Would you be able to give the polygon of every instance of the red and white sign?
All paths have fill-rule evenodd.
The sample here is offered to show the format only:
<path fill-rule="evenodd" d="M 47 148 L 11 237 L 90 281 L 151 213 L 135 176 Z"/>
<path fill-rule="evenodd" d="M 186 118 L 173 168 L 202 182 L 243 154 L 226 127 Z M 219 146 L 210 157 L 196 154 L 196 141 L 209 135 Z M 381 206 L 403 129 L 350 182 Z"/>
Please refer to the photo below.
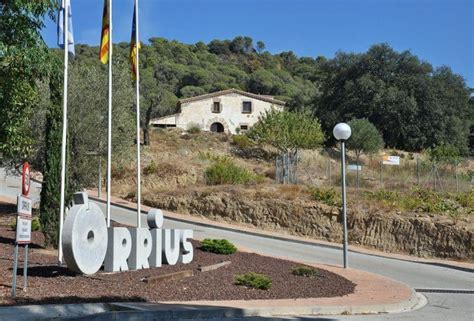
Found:
<path fill-rule="evenodd" d="M 26 161 L 23 165 L 22 172 L 22 195 L 27 196 L 28 196 L 30 189 L 31 178 L 30 173 L 29 163 L 27 162 Z"/>

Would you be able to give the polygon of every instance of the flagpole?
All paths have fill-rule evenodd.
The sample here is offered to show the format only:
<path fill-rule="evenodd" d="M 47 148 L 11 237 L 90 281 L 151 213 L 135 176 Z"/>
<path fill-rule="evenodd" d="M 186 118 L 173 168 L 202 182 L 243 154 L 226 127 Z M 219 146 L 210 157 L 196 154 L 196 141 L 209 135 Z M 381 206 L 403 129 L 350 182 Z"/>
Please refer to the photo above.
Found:
<path fill-rule="evenodd" d="M 109 17 L 109 32 L 108 55 L 108 133 L 107 156 L 107 200 L 106 207 L 107 227 L 110 227 L 110 217 L 111 195 L 111 165 L 112 135 L 112 46 L 112 6 L 112 0 L 110 0 L 108 13 Z"/>
<path fill-rule="evenodd" d="M 139 46 L 140 42 L 139 38 L 139 34 L 138 5 L 138 0 L 135 0 L 135 33 L 136 59 L 136 104 L 137 112 L 136 110 L 137 142 L 137 228 L 141 227 L 140 217 L 141 211 L 141 183 L 140 166 L 141 168 L 140 159 L 140 116 L 139 83 Z"/>
<path fill-rule="evenodd" d="M 69 7 L 66 0 L 64 8 L 64 55 L 63 99 L 63 121 L 62 134 L 61 157 L 61 174 L 60 209 L 59 226 L 58 249 L 58 263 L 61 267 L 63 258 L 62 243 L 62 230 L 65 206 L 65 182 L 66 164 L 67 120 L 67 99 L 68 77 L 68 44 L 69 40 L 68 38 L 69 30 L 68 32 Z"/>

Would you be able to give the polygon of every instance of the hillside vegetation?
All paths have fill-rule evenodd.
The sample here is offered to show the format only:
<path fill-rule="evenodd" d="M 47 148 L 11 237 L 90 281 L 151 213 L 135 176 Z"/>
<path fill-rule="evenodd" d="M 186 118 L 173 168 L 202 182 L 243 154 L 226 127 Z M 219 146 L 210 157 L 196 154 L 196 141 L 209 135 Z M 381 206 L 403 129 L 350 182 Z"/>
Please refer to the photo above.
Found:
<path fill-rule="evenodd" d="M 269 147 L 243 144 L 237 137 L 207 132 L 192 134 L 176 129 L 152 131 L 152 145 L 143 149 L 142 201 L 147 205 L 177 212 L 203 216 L 219 221 L 249 225 L 268 230 L 283 230 L 293 234 L 339 242 L 341 235 L 339 217 L 340 204 L 338 155 L 336 150 L 328 151 L 301 151 L 298 179 L 299 185 L 282 185 L 274 182 L 275 168 L 273 157 L 277 151 Z M 474 190 L 470 187 L 457 193 L 433 191 L 429 182 L 423 182 L 418 186 L 413 182 L 397 187 L 395 174 L 386 176 L 383 189 L 370 176 L 377 176 L 378 162 L 374 162 L 377 157 L 361 157 L 361 162 L 369 168 L 359 190 L 350 180 L 348 201 L 351 242 L 388 251 L 406 252 L 418 255 L 473 259 L 471 241 L 474 228 Z M 123 161 L 113 172 L 113 195 L 136 201 L 135 168 L 133 162 Z M 213 176 L 227 179 L 208 181 L 208 171 L 216 164 L 225 167 Z M 333 163 L 332 181 L 325 177 L 327 161 Z M 473 162 L 465 162 L 459 173 L 474 170 Z M 415 160 L 406 159 L 406 170 L 413 167 Z M 349 153 L 349 159 L 355 160 L 355 154 Z M 373 161 L 376 167 L 370 167 Z"/>
<path fill-rule="evenodd" d="M 291 51 L 274 54 L 264 50 L 264 42 L 255 43 L 250 37 L 237 37 L 232 40 L 214 40 L 208 43 L 185 44 L 160 38 L 152 38 L 143 47 L 141 56 L 141 85 L 143 124 L 145 144 L 148 144 L 148 125 L 151 118 L 175 112 L 177 99 L 188 97 L 230 88 L 236 88 L 258 94 L 271 95 L 286 102 L 289 110 L 307 111 L 319 120 L 326 135 L 328 145 L 333 144 L 331 131 L 335 123 L 356 118 L 367 118 L 382 134 L 386 147 L 417 151 L 444 143 L 453 144 L 463 155 L 469 152 L 469 132 L 474 118 L 473 101 L 469 103 L 470 91 L 462 77 L 455 74 L 446 66 L 436 68 L 407 51 L 397 52 L 386 44 L 378 44 L 369 48 L 367 52 L 359 54 L 339 52 L 331 60 L 324 57 L 298 57 Z M 73 63 L 81 67 L 94 67 L 106 70 L 97 60 L 98 48 L 79 44 L 76 49 L 77 57 Z M 115 47 L 116 68 L 129 68 L 122 63 L 128 58 L 128 43 L 119 43 Z"/>

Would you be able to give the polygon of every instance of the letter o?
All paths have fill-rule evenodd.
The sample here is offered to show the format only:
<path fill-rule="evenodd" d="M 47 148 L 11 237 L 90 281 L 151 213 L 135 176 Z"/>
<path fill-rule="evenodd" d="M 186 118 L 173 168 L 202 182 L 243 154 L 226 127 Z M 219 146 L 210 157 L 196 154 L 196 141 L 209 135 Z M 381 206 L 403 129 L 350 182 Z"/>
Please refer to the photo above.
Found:
<path fill-rule="evenodd" d="M 97 272 L 103 264 L 107 250 L 108 236 L 107 227 L 103 213 L 99 207 L 93 202 L 88 204 L 74 205 L 70 210 L 64 223 L 63 232 L 63 239 L 62 241 L 64 258 L 67 264 L 68 268 L 78 273 L 87 274 L 93 274 Z"/>

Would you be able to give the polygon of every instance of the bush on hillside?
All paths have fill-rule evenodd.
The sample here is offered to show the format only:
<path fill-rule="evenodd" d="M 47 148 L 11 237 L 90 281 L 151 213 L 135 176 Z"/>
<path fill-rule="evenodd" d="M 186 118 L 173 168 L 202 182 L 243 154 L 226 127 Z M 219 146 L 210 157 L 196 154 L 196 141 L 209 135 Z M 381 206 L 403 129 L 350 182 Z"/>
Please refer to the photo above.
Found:
<path fill-rule="evenodd" d="M 205 174 L 206 181 L 208 185 L 240 184 L 253 184 L 260 183 L 264 180 L 263 176 L 255 174 L 247 169 L 242 168 L 238 166 L 229 158 L 223 158 L 217 160 L 210 166 L 206 169 Z"/>
<path fill-rule="evenodd" d="M 329 189 L 314 187 L 310 189 L 310 193 L 312 197 L 315 201 L 321 202 L 327 205 L 332 206 L 340 206 L 341 204 L 341 200 L 340 196 L 333 188 L 329 188 Z"/>
<path fill-rule="evenodd" d="M 212 253 L 228 255 L 233 254 L 237 251 L 237 248 L 232 243 L 225 239 L 204 239 L 201 244 L 201 250 L 208 252 L 212 252 Z"/>
<path fill-rule="evenodd" d="M 236 146 L 238 148 L 242 150 L 245 149 L 247 149 L 253 146 L 253 142 L 246 136 L 242 135 L 236 135 L 232 136 L 232 144 Z"/>
<path fill-rule="evenodd" d="M 191 134 L 197 134 L 201 132 L 201 126 L 199 124 L 195 123 L 189 123 L 187 127 L 187 132 Z"/>

